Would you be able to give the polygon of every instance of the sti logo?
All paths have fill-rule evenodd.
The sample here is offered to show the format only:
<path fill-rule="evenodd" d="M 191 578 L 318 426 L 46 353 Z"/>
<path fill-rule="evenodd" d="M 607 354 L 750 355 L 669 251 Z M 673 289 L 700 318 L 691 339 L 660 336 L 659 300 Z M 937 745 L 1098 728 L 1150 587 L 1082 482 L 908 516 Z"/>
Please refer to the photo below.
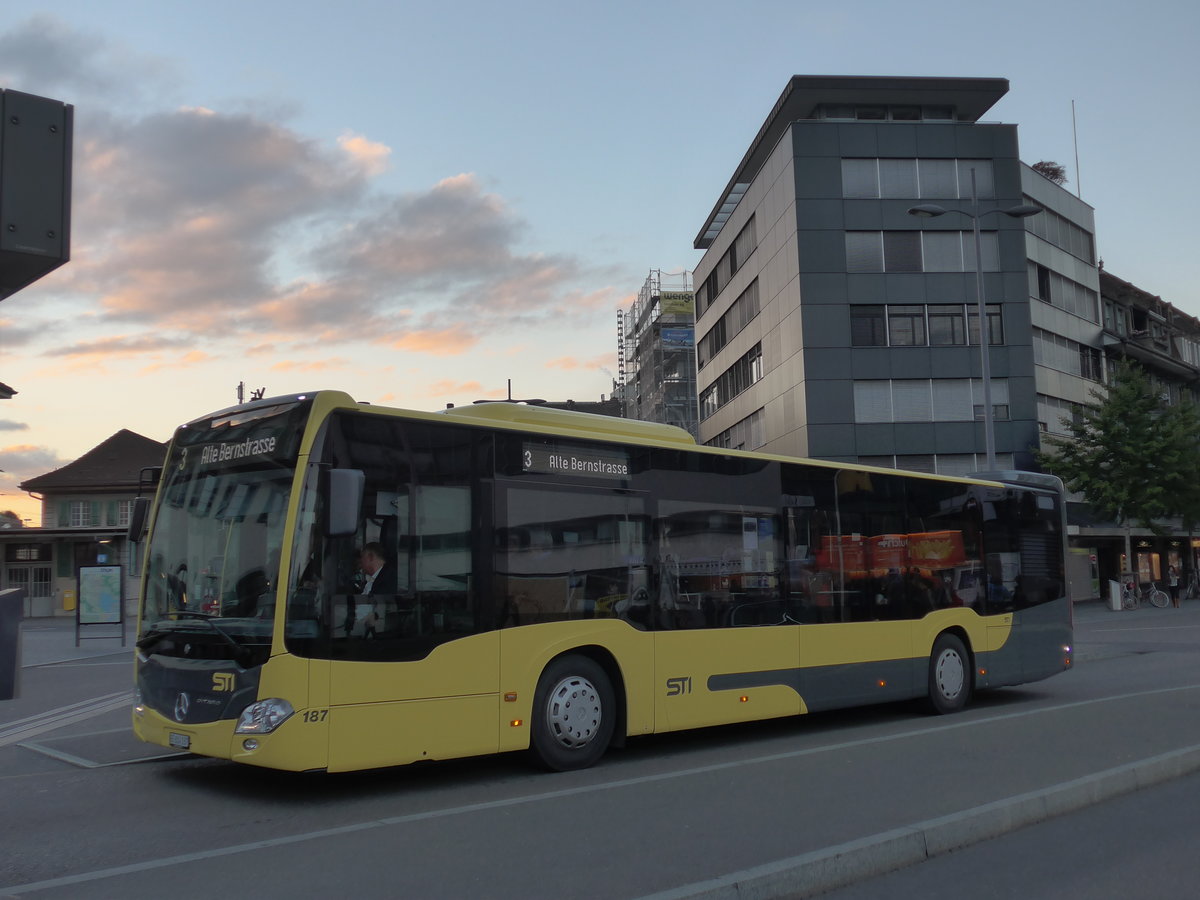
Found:
<path fill-rule="evenodd" d="M 234 674 L 226 672 L 213 673 L 212 680 L 212 690 L 216 692 L 231 692 L 234 688 Z"/>
<path fill-rule="evenodd" d="M 692 693 L 692 678 L 690 677 L 674 677 L 666 679 L 667 696 L 678 696 Z"/>

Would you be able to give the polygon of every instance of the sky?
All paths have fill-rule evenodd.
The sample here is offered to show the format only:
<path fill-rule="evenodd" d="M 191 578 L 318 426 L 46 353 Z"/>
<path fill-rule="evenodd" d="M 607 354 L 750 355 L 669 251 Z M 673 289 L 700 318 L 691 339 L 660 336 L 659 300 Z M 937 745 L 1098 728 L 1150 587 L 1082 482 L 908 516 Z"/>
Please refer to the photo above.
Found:
<path fill-rule="evenodd" d="M 38 504 L 16 485 L 72 461 L 122 428 L 165 442 L 181 422 L 235 404 L 239 382 L 268 396 L 336 387 L 362 401 L 428 410 L 511 396 L 594 401 L 611 394 L 617 366 L 616 320 L 654 269 L 668 275 L 693 270 L 701 255 L 692 241 L 791 75 L 892 75 L 1008 78 L 1011 90 L 983 119 L 1018 124 L 1021 158 L 1063 163 L 1070 189 L 1096 210 L 1097 247 L 1108 271 L 1200 317 L 1196 216 L 1200 195 L 1197 172 L 1200 5 L 1182 0 L 1146 0 L 1121 15 L 1091 3 L 1020 0 L 1004 3 L 764 0 L 635 0 L 590 4 L 465 0 L 452 3 L 183 0 L 36 0 L 0 5 L 0 86 L 69 102 L 75 110 L 71 260 L 0 304 L 0 380 L 19 393 L 0 405 L 0 504 L 38 525 Z"/>

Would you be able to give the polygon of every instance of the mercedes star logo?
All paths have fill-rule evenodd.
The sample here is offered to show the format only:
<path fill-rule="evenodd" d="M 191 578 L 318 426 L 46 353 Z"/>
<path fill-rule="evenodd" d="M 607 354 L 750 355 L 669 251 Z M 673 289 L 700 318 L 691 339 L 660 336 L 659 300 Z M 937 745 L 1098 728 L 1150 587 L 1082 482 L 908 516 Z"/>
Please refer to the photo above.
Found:
<path fill-rule="evenodd" d="M 174 708 L 174 717 L 179 722 L 184 722 L 187 716 L 190 705 L 190 696 L 185 692 L 180 692 L 177 696 Z"/>

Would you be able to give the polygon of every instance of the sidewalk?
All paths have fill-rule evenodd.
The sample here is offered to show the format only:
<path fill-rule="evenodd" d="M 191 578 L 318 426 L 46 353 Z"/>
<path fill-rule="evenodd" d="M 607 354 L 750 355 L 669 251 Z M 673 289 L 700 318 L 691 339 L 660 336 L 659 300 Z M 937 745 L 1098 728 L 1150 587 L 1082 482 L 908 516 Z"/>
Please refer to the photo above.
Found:
<path fill-rule="evenodd" d="M 125 645 L 121 644 L 121 627 L 117 625 L 82 625 L 79 629 L 79 646 L 76 646 L 76 622 L 73 616 L 24 619 L 21 623 L 20 665 L 23 668 L 119 654 L 132 655 L 135 625 L 131 618 L 124 623 Z"/>

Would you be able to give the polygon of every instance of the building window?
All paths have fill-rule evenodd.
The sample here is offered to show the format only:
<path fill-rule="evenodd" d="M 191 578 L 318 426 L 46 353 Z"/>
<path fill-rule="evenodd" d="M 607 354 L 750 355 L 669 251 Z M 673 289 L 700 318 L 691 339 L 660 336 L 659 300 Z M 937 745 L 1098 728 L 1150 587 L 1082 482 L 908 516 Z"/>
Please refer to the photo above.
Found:
<path fill-rule="evenodd" d="M 1110 300 L 1105 299 L 1103 304 L 1104 310 L 1104 329 L 1123 337 L 1129 334 L 1128 316 L 1126 308 Z"/>
<path fill-rule="evenodd" d="M 1040 238 L 1090 264 L 1095 263 L 1094 239 L 1093 235 L 1074 223 L 1048 209 L 1043 209 L 1041 214 L 1024 219 L 1026 230 Z"/>
<path fill-rule="evenodd" d="M 121 500 L 118 505 L 118 520 L 116 524 L 120 527 L 126 527 L 129 525 L 132 509 L 134 504 L 134 500 Z"/>
<path fill-rule="evenodd" d="M 761 344 L 759 342 L 717 378 L 715 382 L 700 394 L 700 415 L 702 419 L 710 416 L 748 388 L 762 379 L 764 372 Z"/>
<path fill-rule="evenodd" d="M 879 346 L 962 346 L 968 343 L 968 328 L 971 344 L 978 344 L 978 317 L 975 305 L 955 304 L 907 304 L 903 305 L 850 305 L 851 345 L 856 347 Z M 989 326 L 990 345 L 1004 344 L 1002 308 L 999 304 L 988 304 L 986 308 Z"/>
<path fill-rule="evenodd" d="M 883 271 L 883 239 L 882 232 L 872 231 L 867 232 L 847 231 L 845 235 L 846 259 L 846 269 L 848 273 L 870 273 Z"/>
<path fill-rule="evenodd" d="M 972 421 L 982 417 L 982 383 L 977 379 L 896 379 L 892 380 L 859 380 L 854 382 L 855 424 L 909 422 L 933 422 Z M 1009 420 L 1008 379 L 991 379 L 993 419 Z"/>
<path fill-rule="evenodd" d="M 7 562 L 49 562 L 52 558 L 52 543 L 13 543 L 5 545 L 5 558 Z"/>
<path fill-rule="evenodd" d="M 1097 300 L 1098 296 L 1096 292 L 1064 276 L 1052 271 L 1045 266 L 1031 261 L 1029 265 L 1029 276 L 1031 296 L 1093 322 L 1098 322 Z M 1106 308 L 1106 328 L 1108 312 Z"/>
<path fill-rule="evenodd" d="M 727 449 L 755 450 L 766 444 L 765 433 L 765 419 L 764 410 L 760 408 L 749 416 L 707 441 L 705 445 Z"/>
<path fill-rule="evenodd" d="M 923 272 L 921 248 L 921 232 L 917 231 L 883 231 L 884 272 Z"/>
<path fill-rule="evenodd" d="M 1068 423 L 1079 421 L 1080 413 L 1080 406 L 1069 401 L 1047 395 L 1039 394 L 1037 398 L 1037 405 L 1039 425 L 1042 431 L 1057 434 L 1069 434 Z"/>
<path fill-rule="evenodd" d="M 88 527 L 92 525 L 92 504 L 88 501 L 70 501 L 70 518 L 69 523 L 70 527 Z"/>
<path fill-rule="evenodd" d="M 889 305 L 887 309 L 889 342 L 891 346 L 926 346 L 925 319 L 925 307 L 921 305 Z"/>
<path fill-rule="evenodd" d="M 697 345 L 697 368 L 704 368 L 713 357 L 732 339 L 744 329 L 759 313 L 758 279 L 755 279 L 713 326 L 709 332 L 701 337 Z"/>
<path fill-rule="evenodd" d="M 851 338 L 852 346 L 887 346 L 886 307 L 881 305 L 850 306 L 851 328 Z"/>
<path fill-rule="evenodd" d="M 931 346 L 953 346 L 966 344 L 966 322 L 963 305 L 932 305 L 928 307 L 929 340 Z"/>
<path fill-rule="evenodd" d="M 696 312 L 697 318 L 701 317 L 712 305 L 734 274 L 742 268 L 757 246 L 755 219 L 752 215 L 749 220 L 734 239 L 730 247 L 720 258 L 711 272 L 700 284 L 696 292 Z"/>
<path fill-rule="evenodd" d="M 847 273 L 906 272 L 975 272 L 975 251 L 972 232 L 948 231 L 910 231 L 845 231 L 846 269 Z M 997 231 L 981 232 L 981 252 L 983 259 L 983 271 L 999 271 L 999 244 Z"/>
<path fill-rule="evenodd" d="M 842 160 L 842 186 L 844 199 L 967 199 L 971 197 L 971 170 L 975 171 L 977 195 L 980 199 L 991 199 L 995 196 L 992 160 L 982 159 L 847 158 Z"/>
<path fill-rule="evenodd" d="M 941 474 L 953 476 L 965 476 L 982 470 L 986 464 L 986 457 L 982 454 L 960 454 L 908 455 L 858 456 L 858 462 L 864 465 Z M 997 468 L 1004 469 L 1013 469 L 1013 453 L 996 453 Z"/>
<path fill-rule="evenodd" d="M 1098 382 L 1102 381 L 1104 368 L 1100 351 L 1045 330 L 1034 328 L 1033 333 L 1033 347 L 1035 364 Z"/>
<path fill-rule="evenodd" d="M 988 325 L 989 345 L 994 346 L 1002 345 L 1004 341 L 1004 333 L 1001 307 L 996 304 L 987 304 L 985 308 Z M 979 328 L 977 308 L 973 305 L 968 307 L 968 342 L 976 347 L 979 343 Z"/>

